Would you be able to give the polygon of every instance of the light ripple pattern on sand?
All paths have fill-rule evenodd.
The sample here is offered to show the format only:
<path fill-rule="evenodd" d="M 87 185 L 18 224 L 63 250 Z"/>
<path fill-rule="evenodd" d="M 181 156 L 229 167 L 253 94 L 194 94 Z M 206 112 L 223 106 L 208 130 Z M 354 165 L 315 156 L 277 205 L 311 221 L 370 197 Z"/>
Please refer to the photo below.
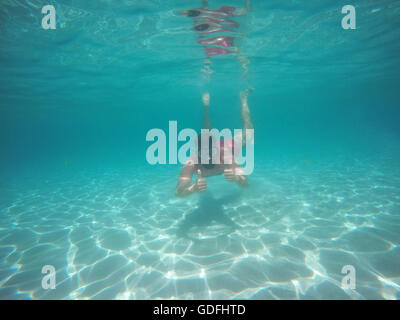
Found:
<path fill-rule="evenodd" d="M 258 167 L 251 177 L 251 185 L 248 189 L 228 188 L 222 177 L 214 178 L 210 183 L 210 189 L 203 195 L 178 200 L 173 194 L 177 171 L 163 168 L 154 170 L 152 175 L 138 169 L 80 174 L 69 178 L 53 178 L 42 182 L 25 180 L 24 184 L 14 183 L 1 203 L 0 230 L 0 299 L 286 299 L 400 299 L 400 174 L 390 165 L 370 166 L 360 160 L 351 164 L 303 163 L 296 165 L 267 163 Z M 55 290 L 44 290 L 41 286 L 42 275 L 41 268 L 47 264 L 55 266 L 57 286 Z M 353 265 L 356 270 L 356 290 L 341 289 L 342 269 L 344 265 Z"/>

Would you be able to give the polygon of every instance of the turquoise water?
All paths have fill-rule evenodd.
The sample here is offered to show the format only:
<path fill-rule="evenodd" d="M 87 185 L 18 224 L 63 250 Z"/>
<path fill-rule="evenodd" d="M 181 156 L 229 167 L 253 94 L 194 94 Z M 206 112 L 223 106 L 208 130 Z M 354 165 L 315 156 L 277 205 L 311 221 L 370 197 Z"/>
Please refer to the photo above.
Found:
<path fill-rule="evenodd" d="M 190 18 L 181 15 L 178 11 L 200 7 L 202 1 L 174 0 L 119 1 L 47 0 L 1 0 L 0 12 L 0 299 L 396 299 L 400 298 L 400 116 L 399 102 L 400 64 L 400 1 L 352 0 L 357 12 L 357 30 L 341 29 L 342 7 L 348 1 L 253 1 L 251 11 L 245 16 L 233 18 L 240 24 L 236 44 L 242 59 L 232 54 L 213 56 L 208 70 L 204 69 L 206 57 Z M 179 130 L 186 128 L 200 129 L 203 115 L 201 96 L 207 90 L 211 95 L 211 117 L 215 128 L 241 128 L 239 92 L 249 86 L 255 89 L 248 99 L 255 129 L 255 170 L 249 177 L 250 187 L 243 189 L 226 182 L 222 176 L 208 178 L 208 192 L 181 199 L 174 196 L 174 192 L 181 165 L 149 165 L 146 161 L 146 133 L 153 128 L 161 128 L 168 132 L 168 121 L 177 121 Z M 57 30 L 43 30 L 41 7 L 53 3 L 57 16 Z M 46 290 L 41 286 L 43 265 L 53 265 L 56 270 L 56 290 Z M 356 289 L 342 289 L 342 269 L 344 265 L 353 265 L 356 271 Z M 222 4 L 243 7 L 244 1 L 230 0 L 223 1 L 209 0 L 209 9 L 218 9 Z"/>

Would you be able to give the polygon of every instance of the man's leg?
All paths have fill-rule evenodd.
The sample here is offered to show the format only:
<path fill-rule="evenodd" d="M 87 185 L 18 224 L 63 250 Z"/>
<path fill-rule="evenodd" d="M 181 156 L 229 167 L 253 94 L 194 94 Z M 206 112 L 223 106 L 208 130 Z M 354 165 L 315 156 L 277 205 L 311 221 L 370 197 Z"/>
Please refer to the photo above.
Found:
<path fill-rule="evenodd" d="M 202 101 L 204 106 L 204 110 L 203 127 L 201 128 L 210 130 L 212 129 L 210 116 L 209 113 L 210 96 L 208 92 L 207 92 L 202 95 Z"/>
<path fill-rule="evenodd" d="M 243 71 L 241 75 L 241 77 L 245 77 L 248 73 L 249 69 L 248 66 L 250 63 L 249 59 L 244 55 L 240 53 L 240 52 L 239 48 L 235 48 L 234 54 L 236 58 L 239 62 L 241 65 Z"/>
<path fill-rule="evenodd" d="M 236 16 L 240 16 L 247 15 L 251 10 L 251 0 L 246 0 L 245 6 L 247 7 L 243 8 L 236 8 L 235 12 L 234 10 L 234 15 Z"/>
<path fill-rule="evenodd" d="M 251 118 L 251 114 L 248 105 L 248 96 L 254 89 L 250 88 L 240 92 L 241 108 L 241 117 L 243 126 L 242 141 L 242 146 L 243 148 L 246 144 L 246 129 L 254 129 L 254 127 Z"/>

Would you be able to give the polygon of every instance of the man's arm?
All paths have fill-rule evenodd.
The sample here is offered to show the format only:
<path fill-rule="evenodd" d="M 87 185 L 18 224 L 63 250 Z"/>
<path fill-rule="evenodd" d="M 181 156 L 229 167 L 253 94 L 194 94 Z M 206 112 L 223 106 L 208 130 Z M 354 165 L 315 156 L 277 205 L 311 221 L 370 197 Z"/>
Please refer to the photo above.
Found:
<path fill-rule="evenodd" d="M 175 195 L 178 197 L 185 197 L 193 193 L 198 192 L 206 192 L 207 184 L 206 180 L 201 178 L 201 172 L 199 169 L 197 173 L 198 176 L 196 182 L 193 184 L 191 183 L 193 174 L 194 174 L 195 168 L 194 162 L 190 159 L 183 167 L 179 177 L 177 186 L 175 190 Z"/>
<path fill-rule="evenodd" d="M 224 171 L 224 175 L 226 180 L 231 182 L 235 182 L 241 187 L 247 187 L 249 184 L 247 177 L 244 173 L 242 169 L 237 165 L 232 165 L 229 169 L 225 169 Z"/>
<path fill-rule="evenodd" d="M 194 185 L 191 184 L 192 177 L 194 172 L 194 163 L 190 162 L 190 159 L 182 168 L 178 179 L 178 183 L 175 190 L 175 195 L 179 197 L 184 197 L 189 195 L 193 193 L 194 191 Z"/>
<path fill-rule="evenodd" d="M 246 187 L 250 184 L 249 183 L 248 179 L 246 175 L 236 175 L 237 179 L 237 184 L 241 187 Z"/>

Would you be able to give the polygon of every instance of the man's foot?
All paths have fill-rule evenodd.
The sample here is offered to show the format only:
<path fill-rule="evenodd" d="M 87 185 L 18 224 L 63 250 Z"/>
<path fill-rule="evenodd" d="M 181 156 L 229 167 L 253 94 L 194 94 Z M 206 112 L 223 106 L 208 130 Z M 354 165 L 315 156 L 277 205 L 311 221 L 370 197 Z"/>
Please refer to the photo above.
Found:
<path fill-rule="evenodd" d="M 209 107 L 210 99 L 210 94 L 207 92 L 202 95 L 202 100 L 205 107 Z"/>
<path fill-rule="evenodd" d="M 241 101 L 243 101 L 247 100 L 248 95 L 255 90 L 253 88 L 249 88 L 247 89 L 246 89 L 240 92 L 240 97 Z"/>

